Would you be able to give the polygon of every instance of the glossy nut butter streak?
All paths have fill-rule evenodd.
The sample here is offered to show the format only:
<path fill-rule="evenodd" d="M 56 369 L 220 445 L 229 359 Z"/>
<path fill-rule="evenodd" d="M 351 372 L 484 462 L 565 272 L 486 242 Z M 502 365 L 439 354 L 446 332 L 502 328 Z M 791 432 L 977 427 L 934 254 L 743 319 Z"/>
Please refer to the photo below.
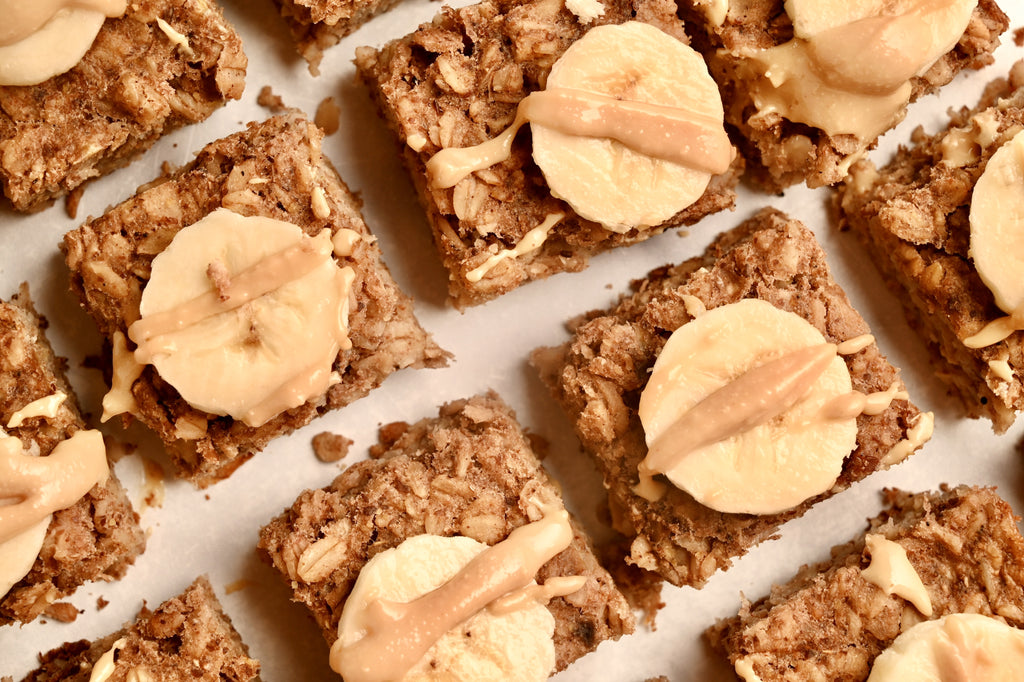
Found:
<path fill-rule="evenodd" d="M 48 456 L 38 457 L 26 454 L 19 439 L 11 437 L 0 437 L 0 500 L 8 502 L 0 506 L 0 542 L 8 541 L 30 528 L 51 513 L 72 506 L 95 485 L 106 482 L 109 471 L 102 435 L 96 430 L 82 430 L 58 444 Z"/>
<path fill-rule="evenodd" d="M 450 188 L 473 172 L 487 168 L 510 157 L 513 140 L 520 127 L 529 121 L 567 134 L 615 140 L 642 154 L 712 174 L 724 173 L 732 162 L 734 151 L 721 122 L 698 113 L 671 106 L 631 101 L 573 88 L 553 88 L 532 93 L 521 101 L 512 125 L 493 139 L 472 147 L 442 149 L 427 162 L 427 170 L 434 187 Z"/>
<path fill-rule="evenodd" d="M 450 580 L 436 589 L 408 603 L 376 600 L 368 604 L 364 619 L 366 632 L 362 638 L 346 647 L 339 638 L 331 649 L 330 666 L 348 682 L 379 682 L 399 680 L 417 663 L 443 634 L 491 604 L 528 586 L 542 565 L 571 544 L 573 536 L 567 510 L 552 505 L 542 507 L 543 518 L 514 529 L 506 539 L 488 548 L 475 557 Z M 554 582 L 544 593 L 545 598 L 569 594 L 583 586 L 576 580 Z M 509 608 L 510 601 L 497 604 L 496 609 Z"/>

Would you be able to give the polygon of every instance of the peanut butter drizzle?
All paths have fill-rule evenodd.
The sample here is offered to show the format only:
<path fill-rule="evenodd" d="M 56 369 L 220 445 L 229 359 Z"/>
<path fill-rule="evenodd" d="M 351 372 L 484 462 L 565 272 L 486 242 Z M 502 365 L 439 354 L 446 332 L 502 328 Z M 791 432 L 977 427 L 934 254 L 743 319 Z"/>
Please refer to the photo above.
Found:
<path fill-rule="evenodd" d="M 538 249 L 546 239 L 551 229 L 565 217 L 563 212 L 548 214 L 541 224 L 527 232 L 514 248 L 502 250 L 492 255 L 479 266 L 466 273 L 466 280 L 470 282 L 478 282 L 493 268 L 503 260 L 520 256 Z"/>
<path fill-rule="evenodd" d="M 571 135 L 613 139 L 642 154 L 712 174 L 724 173 L 732 162 L 733 150 L 721 121 L 678 107 L 623 100 L 601 94 L 570 88 L 552 88 L 531 93 L 520 102 L 513 123 L 499 135 L 483 143 L 471 147 L 442 149 L 427 162 L 427 171 L 435 188 L 450 188 L 472 173 L 489 167 L 510 157 L 513 139 L 521 126 L 529 121 Z"/>
<path fill-rule="evenodd" d="M 995 319 L 987 324 L 977 333 L 963 340 L 964 345 L 968 348 L 975 349 L 987 347 L 1003 341 L 1015 332 L 1024 330 L 1024 304 L 1022 304 L 1009 315 Z"/>
<path fill-rule="evenodd" d="M 583 587 L 587 581 L 586 576 L 559 576 L 550 578 L 542 584 L 529 585 L 502 597 L 492 602 L 486 607 L 489 612 L 497 616 L 507 614 L 527 607 L 532 604 L 546 604 L 555 598 L 575 593 Z"/>
<path fill-rule="evenodd" d="M 0 437 L 0 500 L 14 501 L 0 506 L 0 543 L 5 542 L 20 534 L 50 514 L 73 505 L 95 485 L 104 483 L 107 479 L 109 471 L 102 435 L 96 430 L 82 430 L 58 444 L 48 456 L 40 457 L 24 454 L 20 440 L 12 437 Z"/>
<path fill-rule="evenodd" d="M 109 17 L 119 16 L 126 11 L 127 0 L 0 0 L 0 13 L 3 17 L 3 22 L 0 22 L 0 46 L 8 46 L 21 41 L 36 32 L 56 14 L 63 9 L 84 9 L 100 12 Z"/>
<path fill-rule="evenodd" d="M 932 615 L 933 609 L 930 597 L 917 571 L 911 563 L 904 547 L 882 535 L 872 533 L 865 537 L 866 548 L 870 555 L 870 563 L 868 567 L 861 570 L 861 576 L 868 582 L 878 587 L 888 595 L 895 595 L 907 600 L 922 614 L 927 617 Z"/>
<path fill-rule="evenodd" d="M 542 506 L 543 518 L 513 530 L 506 539 L 490 547 L 475 557 L 450 580 L 436 589 L 408 603 L 380 600 L 372 602 L 367 607 L 365 636 L 346 648 L 339 639 L 331 649 L 330 666 L 348 682 L 376 682 L 400 680 L 426 653 L 441 636 L 504 595 L 526 587 L 545 563 L 571 544 L 574 535 L 566 510 L 552 506 Z"/>
<path fill-rule="evenodd" d="M 821 344 L 794 351 L 755 367 L 713 392 L 680 417 L 656 439 L 638 468 L 641 482 L 672 467 L 672 463 L 702 448 L 751 429 L 772 419 L 786 411 L 804 397 L 835 357 L 837 346 L 833 344 Z M 637 493 L 644 495 L 642 485 Z"/>
<path fill-rule="evenodd" d="M 210 317 L 237 309 L 252 300 L 276 290 L 285 284 L 301 277 L 317 268 L 332 256 L 319 250 L 313 240 L 303 239 L 298 243 L 269 256 L 230 278 L 214 289 L 171 309 L 148 315 L 132 324 L 128 330 L 128 336 L 137 346 L 135 353 L 136 360 L 143 364 L 151 363 L 154 356 L 171 349 L 167 340 L 161 343 L 161 337 L 195 324 Z"/>
<path fill-rule="evenodd" d="M 63 391 L 58 391 L 53 394 L 33 401 L 27 404 L 13 414 L 9 420 L 7 426 L 9 428 L 16 428 L 22 425 L 25 419 L 36 417 L 44 417 L 52 420 L 56 415 L 60 407 L 68 396 Z"/>

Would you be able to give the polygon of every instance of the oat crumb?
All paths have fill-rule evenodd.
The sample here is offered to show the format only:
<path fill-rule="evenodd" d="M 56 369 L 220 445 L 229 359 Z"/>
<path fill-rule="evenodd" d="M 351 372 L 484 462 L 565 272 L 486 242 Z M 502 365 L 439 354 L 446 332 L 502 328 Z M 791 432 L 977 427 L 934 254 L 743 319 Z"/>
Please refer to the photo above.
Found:
<path fill-rule="evenodd" d="M 379 443 L 370 448 L 370 456 L 377 459 L 393 446 L 404 433 L 409 429 L 410 425 L 406 422 L 398 421 L 381 426 L 378 433 Z"/>
<path fill-rule="evenodd" d="M 225 594 L 229 595 L 245 589 L 253 584 L 253 581 L 243 578 L 226 585 L 225 588 Z"/>
<path fill-rule="evenodd" d="M 320 102 L 315 113 L 314 120 L 315 124 L 322 129 L 325 135 L 332 135 L 339 129 L 340 109 L 334 97 L 330 96 Z"/>
<path fill-rule="evenodd" d="M 49 617 L 57 621 L 64 623 L 70 623 L 76 621 L 79 611 L 71 603 L 65 602 L 58 602 L 50 605 L 45 609 L 44 614 Z"/>
<path fill-rule="evenodd" d="M 96 605 L 96 610 L 102 610 L 108 606 L 110 602 L 101 596 L 97 598 Z"/>
<path fill-rule="evenodd" d="M 76 219 L 79 204 L 84 192 L 84 185 L 80 185 L 68 193 L 65 198 L 65 211 L 68 217 L 72 219 Z"/>
<path fill-rule="evenodd" d="M 312 446 L 316 456 L 321 462 L 328 463 L 338 462 L 346 456 L 353 441 L 345 436 L 328 432 L 323 432 L 314 436 L 312 440 Z"/>
<path fill-rule="evenodd" d="M 1024 47 L 1024 26 L 1014 29 L 1013 34 L 1013 38 L 1014 44 L 1018 47 Z"/>
<path fill-rule="evenodd" d="M 274 93 L 272 89 L 268 84 L 261 88 L 257 97 L 257 104 L 267 109 L 274 114 L 280 114 L 288 111 L 288 107 L 284 103 L 282 98 Z"/>

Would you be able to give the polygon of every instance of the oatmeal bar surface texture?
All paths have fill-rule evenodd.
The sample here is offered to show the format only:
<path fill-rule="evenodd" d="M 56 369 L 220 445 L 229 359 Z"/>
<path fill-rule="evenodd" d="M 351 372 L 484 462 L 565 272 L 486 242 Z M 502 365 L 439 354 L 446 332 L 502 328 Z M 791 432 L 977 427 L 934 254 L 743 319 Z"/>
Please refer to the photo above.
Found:
<path fill-rule="evenodd" d="M 931 415 L 922 415 L 910 401 L 896 398 L 881 414 L 857 416 L 857 444 L 831 489 L 784 512 L 764 515 L 725 513 L 706 507 L 675 486 L 654 503 L 632 491 L 638 480 L 637 467 L 647 454 L 644 429 L 637 413 L 641 392 L 670 333 L 693 319 L 685 299 L 695 296 L 708 310 L 747 298 L 757 298 L 802 317 L 821 332 L 827 342 L 838 343 L 870 332 L 867 325 L 829 274 L 823 251 L 808 228 L 773 209 L 767 209 L 717 239 L 702 257 L 653 271 L 611 310 L 589 312 L 576 328 L 573 340 L 561 347 L 537 349 L 531 359 L 574 425 L 576 433 L 603 475 L 615 527 L 632 540 L 629 562 L 655 572 L 673 584 L 700 587 L 717 571 L 727 568 L 749 548 L 772 537 L 783 522 L 801 516 L 812 504 L 899 460 L 893 448 L 911 438 L 908 431 Z M 870 393 L 903 386 L 898 373 L 873 343 L 857 353 L 843 356 L 855 391 Z M 902 453 L 908 455 L 919 442 Z"/>
<path fill-rule="evenodd" d="M 27 211 L 43 208 L 47 201 L 67 193 L 88 180 L 125 165 L 148 148 L 165 132 L 206 119 L 216 108 L 242 95 L 247 62 L 240 39 L 212 0 L 131 0 L 124 16 L 106 21 L 88 53 L 76 67 L 37 86 L 0 86 L 0 184 L 16 210 Z M 160 19 L 187 39 L 187 47 L 181 45 L 157 23 Z"/>
<path fill-rule="evenodd" d="M 338 264 L 354 269 L 348 316 L 349 349 L 341 350 L 332 367 L 341 377 L 325 394 L 275 416 L 260 427 L 250 427 L 240 420 L 208 414 L 191 406 L 148 364 L 130 390 L 136 406 L 130 412 L 161 436 L 180 475 L 203 487 L 226 477 L 273 438 L 303 426 L 319 414 L 343 406 L 367 394 L 395 370 L 406 367 L 439 367 L 447 363 L 448 354 L 437 346 L 415 319 L 411 301 L 396 285 L 381 258 L 380 250 L 359 212 L 359 204 L 319 149 L 323 133 L 302 115 L 295 113 L 249 124 L 248 129 L 207 145 L 191 164 L 143 188 L 138 194 L 66 235 L 63 244 L 73 288 L 107 340 L 139 318 L 140 295 L 149 278 L 152 259 L 164 250 L 178 231 L 222 207 L 240 214 L 263 216 L 295 224 L 311 237 L 325 228 L 336 234 L 345 228 L 358 234 L 349 257 L 335 257 Z"/>
<path fill-rule="evenodd" d="M 325 50 L 335 45 L 343 38 L 377 15 L 391 9 L 400 0 L 274 0 L 295 41 L 298 52 L 308 62 L 310 72 L 319 76 L 319 66 Z"/>
<path fill-rule="evenodd" d="M 58 600 L 69 596 L 86 581 L 108 581 L 120 578 L 145 547 L 145 538 L 125 491 L 112 469 L 105 484 L 95 485 L 84 497 L 68 508 L 55 512 L 46 533 L 40 553 L 27 575 L 0 599 L 0 625 L 30 622 Z M 41 456 L 48 456 L 58 444 L 86 427 L 78 408 L 76 398 L 64 374 L 64 360 L 56 357 L 44 335 L 45 321 L 35 311 L 26 284 L 7 302 L 0 302 L 0 402 L 0 426 L 8 435 L 19 438 L 25 447 Z M 30 417 L 17 427 L 8 427 L 11 416 L 33 401 L 50 396 L 59 391 L 68 395 L 52 418 Z"/>
<path fill-rule="evenodd" d="M 344 604 L 360 571 L 369 559 L 411 537 L 427 533 L 440 536 L 464 535 L 491 546 L 502 540 L 514 529 L 536 519 L 529 516 L 532 500 L 559 501 L 560 493 L 530 447 L 510 408 L 492 393 L 444 405 L 438 418 L 429 418 L 412 425 L 394 425 L 371 454 L 377 458 L 354 464 L 324 489 L 304 492 L 295 504 L 261 530 L 259 548 L 261 556 L 277 568 L 293 590 L 294 600 L 307 605 L 328 643 L 334 643 Z M 555 620 L 554 639 L 558 671 L 607 640 L 633 632 L 634 618 L 625 600 L 595 556 L 581 527 L 573 520 L 575 536 L 571 545 L 544 565 L 537 574 L 538 583 L 555 576 L 585 575 L 587 582 L 580 591 L 553 600 L 547 605 Z M 318 564 L 307 558 L 319 553 L 317 545 L 333 547 Z"/>
<path fill-rule="evenodd" d="M 975 613 L 997 617 L 1016 627 L 1024 627 L 1024 544 L 1012 509 L 990 488 L 962 487 L 918 494 L 886 490 L 887 509 L 870 521 L 864 536 L 832 549 L 832 560 L 804 568 L 787 584 L 774 587 L 770 595 L 754 603 L 745 603 L 738 616 L 720 622 L 706 633 L 713 646 L 727 655 L 733 665 L 742 658 L 762 682 L 817 680 L 855 682 L 867 679 L 873 661 L 902 632 L 927 618 L 902 597 L 891 595 L 863 577 L 862 570 L 869 565 L 870 552 L 865 548 L 865 534 L 878 534 L 900 545 L 923 582 L 933 608 L 932 619 L 955 613 Z"/>
<path fill-rule="evenodd" d="M 560 272 L 582 270 L 591 256 L 615 247 L 640 242 L 673 226 L 693 224 L 704 216 L 734 206 L 735 186 L 743 167 L 739 156 L 725 174 L 712 177 L 706 192 L 694 203 L 660 225 L 618 234 L 577 215 L 566 203 L 554 197 L 531 155 L 531 136 L 525 128 L 517 134 L 510 159 L 474 173 L 449 190 L 431 187 L 424 164 L 441 148 L 473 146 L 499 134 L 512 123 L 520 100 L 543 87 L 554 62 L 592 26 L 639 20 L 687 43 L 674 3 L 661 0 L 618 0 L 604 3 L 604 14 L 586 26 L 557 0 L 490 0 L 459 9 L 444 8 L 434 21 L 403 38 L 390 42 L 379 50 L 359 48 L 356 58 L 357 69 L 399 143 L 400 153 L 426 211 L 441 260 L 449 273 L 449 299 L 459 308 L 486 302 L 527 282 Z M 466 277 L 498 252 L 513 249 L 550 215 L 564 213 L 537 249 L 502 260 L 475 282 Z"/>
<path fill-rule="evenodd" d="M 912 146 L 902 148 L 889 164 L 878 170 L 867 160 L 855 165 L 847 182 L 839 187 L 837 201 L 841 210 L 841 227 L 852 229 L 903 306 L 910 323 L 928 345 L 936 371 L 969 416 L 990 418 L 997 433 L 1005 432 L 1015 420 L 1015 413 L 1024 409 L 1024 333 L 1017 331 L 998 344 L 971 350 L 962 342 L 994 319 L 1005 316 L 977 272 L 970 254 L 970 213 L 974 187 L 998 147 L 1024 128 L 1024 62 L 1017 62 L 1008 77 L 991 83 L 977 107 L 953 112 L 949 128 L 930 136 L 916 130 Z"/>
<path fill-rule="evenodd" d="M 729 2 L 724 21 L 718 22 L 708 18 L 710 3 L 693 0 L 681 0 L 679 9 L 694 43 L 706 56 L 713 76 L 720 85 L 728 123 L 732 126 L 736 143 L 747 160 L 749 175 L 768 191 L 777 192 L 792 184 L 804 182 L 811 187 L 836 184 L 845 177 L 850 164 L 863 153 L 864 144 L 874 144 L 873 140 L 860 141 L 852 134 L 830 135 L 820 128 L 787 119 L 772 106 L 760 104 L 754 93 L 753 82 L 762 77 L 748 66 L 750 57 L 786 43 L 794 37 L 793 23 L 784 8 L 783 0 L 742 0 Z M 992 62 L 991 53 L 1000 44 L 999 37 L 1007 28 L 1009 20 L 993 0 L 979 0 L 965 32 L 956 45 L 924 73 L 911 79 L 911 101 L 937 91 L 963 69 L 977 69 Z M 887 128 L 896 126 L 905 117 L 905 106 Z"/>
<path fill-rule="evenodd" d="M 135 622 L 116 632 L 93 642 L 82 640 L 71 642 L 40 655 L 41 667 L 24 678 L 23 682 L 88 682 L 98 660 L 118 642 L 116 665 L 104 682 L 124 682 L 133 680 L 150 679 L 166 682 L 255 682 L 259 680 L 260 663 L 249 656 L 248 649 L 220 604 L 206 576 L 200 576 L 183 593 L 164 602 L 154 610 L 143 607 Z"/>

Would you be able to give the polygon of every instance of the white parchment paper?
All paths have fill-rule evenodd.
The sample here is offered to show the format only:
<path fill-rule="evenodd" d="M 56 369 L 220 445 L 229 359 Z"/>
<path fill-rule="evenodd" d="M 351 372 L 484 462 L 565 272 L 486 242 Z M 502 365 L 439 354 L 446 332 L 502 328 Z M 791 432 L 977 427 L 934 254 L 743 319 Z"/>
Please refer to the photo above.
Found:
<path fill-rule="evenodd" d="M 320 101 L 332 95 L 342 107 L 341 129 L 325 141 L 324 149 L 350 187 L 362 196 L 365 216 L 398 283 L 415 298 L 419 320 L 456 359 L 444 370 L 399 371 L 368 397 L 271 444 L 227 480 L 203 492 L 175 479 L 165 482 L 162 505 L 148 505 L 144 460 L 162 462 L 160 446 L 141 429 L 124 432 L 110 425 L 103 428 L 140 447 L 116 464 L 149 533 L 148 549 L 120 582 L 84 585 L 71 600 L 82 613 L 67 625 L 43 618 L 27 626 L 0 628 L 0 673 L 19 679 L 35 667 L 37 654 L 69 640 L 103 636 L 133 618 L 144 601 L 153 606 L 181 591 L 197 575 L 206 572 L 254 656 L 262 660 L 264 680 L 337 680 L 327 665 L 327 647 L 303 607 L 291 603 L 284 583 L 254 552 L 258 529 L 287 506 L 303 489 L 325 486 L 346 465 L 364 457 L 381 424 L 435 415 L 439 404 L 494 388 L 516 409 L 522 424 L 552 443 L 546 465 L 563 484 L 567 503 L 597 536 L 603 532 L 593 513 L 602 494 L 600 479 L 581 451 L 568 423 L 525 361 L 533 348 L 565 341 L 564 321 L 586 310 L 606 307 L 636 279 L 652 268 L 699 254 L 716 234 L 732 227 L 764 206 L 775 206 L 806 222 L 824 245 L 835 277 L 871 326 L 884 352 L 899 367 L 917 405 L 936 413 L 935 438 L 919 453 L 887 473 L 874 475 L 782 528 L 780 539 L 760 546 L 700 590 L 665 587 L 657 631 L 641 630 L 578 661 L 556 679 L 637 681 L 664 674 L 674 681 L 735 679 L 729 667 L 716 659 L 700 636 L 706 627 L 738 610 L 741 592 L 754 600 L 794 573 L 803 563 L 827 559 L 829 547 L 853 537 L 880 508 L 880 491 L 889 485 L 919 491 L 947 482 L 996 485 L 1019 513 L 1024 511 L 1023 422 L 997 438 L 987 422 L 961 419 L 932 371 L 923 345 L 911 333 L 900 309 L 851 235 L 837 233 L 826 214 L 830 191 L 793 188 L 777 197 L 743 189 L 736 211 L 715 215 L 684 232 L 674 231 L 594 259 L 588 270 L 533 283 L 486 305 L 460 313 L 445 305 L 446 276 L 436 259 L 427 224 L 397 158 L 394 142 L 355 77 L 351 60 L 358 45 L 380 45 L 431 19 L 441 5 L 425 0 L 408 0 L 329 50 L 317 79 L 308 74 L 270 0 L 222 0 L 227 16 L 243 37 L 249 60 L 246 93 L 205 122 L 167 136 L 132 165 L 87 186 L 76 221 L 66 216 L 63 201 L 35 215 L 21 215 L 0 204 L 0 297 L 8 298 L 22 281 L 29 281 L 38 308 L 50 321 L 49 336 L 59 354 L 69 357 L 70 376 L 85 410 L 96 418 L 105 388 L 97 371 L 82 367 L 84 358 L 99 351 L 100 339 L 68 290 L 68 278 L 58 245 L 64 233 L 131 195 L 136 187 L 159 175 L 161 163 L 184 164 L 205 144 L 270 114 L 255 102 L 261 86 L 270 85 L 287 103 L 312 115 Z M 1024 52 L 1007 33 L 991 68 L 962 75 L 941 93 L 914 104 L 906 121 L 885 136 L 872 157 L 883 162 L 919 123 L 931 132 L 943 125 L 945 109 L 974 103 L 988 80 L 1003 75 Z M 342 433 L 356 442 L 341 464 L 325 464 L 315 459 L 309 440 L 322 430 Z M 1024 1 L 1002 0 L 1013 29 L 1024 25 Z"/>

